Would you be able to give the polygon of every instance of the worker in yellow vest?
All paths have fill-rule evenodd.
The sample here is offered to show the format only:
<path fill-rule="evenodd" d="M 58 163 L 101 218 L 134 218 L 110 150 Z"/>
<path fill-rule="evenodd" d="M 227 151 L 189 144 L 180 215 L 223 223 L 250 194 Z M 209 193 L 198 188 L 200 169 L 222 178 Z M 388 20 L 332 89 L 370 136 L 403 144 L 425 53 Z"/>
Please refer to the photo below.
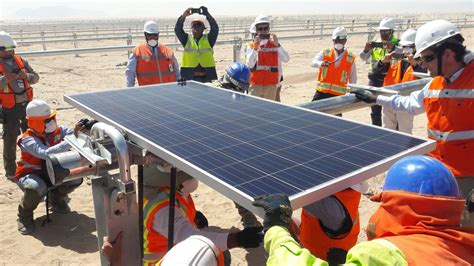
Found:
<path fill-rule="evenodd" d="M 333 47 L 324 49 L 317 54 L 311 63 L 311 67 L 319 68 L 319 73 L 317 77 L 317 81 L 316 92 L 312 100 L 313 101 L 329 98 L 346 94 L 347 90 L 347 83 L 357 83 L 357 73 L 355 61 L 355 57 L 352 52 L 346 49 L 345 45 L 347 41 L 347 30 L 343 27 L 338 27 L 332 32 Z"/>
<path fill-rule="evenodd" d="M 173 50 L 163 44 L 158 42 L 159 38 L 159 27 L 157 23 L 153 21 L 147 21 L 144 26 L 144 34 L 146 42 L 138 44 L 135 48 L 133 48 L 128 61 L 125 73 L 127 81 L 127 87 L 131 87 L 135 86 L 135 78 L 140 86 L 165 83 L 173 82 L 181 78 L 180 77 L 179 64 L 174 54 Z"/>
<path fill-rule="evenodd" d="M 281 45 L 275 33 L 270 33 L 270 18 L 265 15 L 258 15 L 254 22 L 255 30 L 253 41 L 249 43 L 245 49 L 246 63 L 251 71 L 249 93 L 252 95 L 272 100 L 276 100 L 277 92 L 281 77 L 281 62 L 289 62 L 289 55 Z"/>
<path fill-rule="evenodd" d="M 191 8 L 186 9 L 183 14 L 179 17 L 175 26 L 175 34 L 184 48 L 181 66 L 181 77 L 187 80 L 193 80 L 201 82 L 210 82 L 217 79 L 217 74 L 215 65 L 213 48 L 216 42 L 218 36 L 219 30 L 218 24 L 211 15 L 206 7 L 202 6 L 199 9 Z M 194 13 L 200 14 L 191 21 L 192 34 L 186 33 L 183 28 L 184 23 L 187 17 Z M 205 16 L 210 26 L 209 34 L 203 34 L 206 27 L 201 15 Z"/>

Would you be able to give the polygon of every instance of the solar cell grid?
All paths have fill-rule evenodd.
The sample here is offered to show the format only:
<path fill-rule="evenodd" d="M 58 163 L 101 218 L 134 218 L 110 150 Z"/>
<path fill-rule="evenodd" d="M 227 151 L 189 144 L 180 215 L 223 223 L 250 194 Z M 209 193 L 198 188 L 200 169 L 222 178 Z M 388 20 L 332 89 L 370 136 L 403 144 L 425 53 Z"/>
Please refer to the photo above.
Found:
<path fill-rule="evenodd" d="M 178 167 L 218 183 L 223 182 L 233 191 L 237 189 L 244 193 L 243 198 L 250 199 L 263 193 L 280 192 L 290 195 L 301 194 L 314 187 L 388 159 L 392 160 L 402 152 L 428 151 L 431 143 L 423 139 L 416 138 L 318 113 L 288 106 L 235 93 L 212 88 L 206 85 L 191 82 L 186 86 L 182 87 L 175 84 L 169 84 L 144 88 L 121 89 L 112 91 L 71 95 L 65 97 L 67 101 L 97 119 L 111 124 L 126 131 L 131 139 Z"/>

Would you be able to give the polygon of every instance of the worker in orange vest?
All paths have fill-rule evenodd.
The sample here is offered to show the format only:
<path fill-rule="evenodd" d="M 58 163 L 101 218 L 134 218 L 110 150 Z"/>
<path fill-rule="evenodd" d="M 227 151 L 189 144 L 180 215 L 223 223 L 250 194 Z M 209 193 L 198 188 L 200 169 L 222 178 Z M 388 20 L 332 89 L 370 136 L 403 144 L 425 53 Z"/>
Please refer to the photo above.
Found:
<path fill-rule="evenodd" d="M 322 50 L 315 56 L 310 67 L 319 68 L 319 73 L 317 79 L 316 93 L 314 95 L 312 101 L 314 101 L 342 95 L 346 94 L 347 90 L 347 83 L 357 83 L 357 73 L 355 61 L 355 55 L 344 47 L 347 41 L 347 30 L 343 27 L 338 27 L 332 32 L 333 47 Z M 341 113 L 336 115 L 341 116 Z"/>
<path fill-rule="evenodd" d="M 1 114 L 3 126 L 3 161 L 6 178 L 13 181 L 15 179 L 16 163 L 16 144 L 18 136 L 28 128 L 26 118 L 26 107 L 33 97 L 33 90 L 30 85 L 39 82 L 39 76 L 25 59 L 20 56 L 15 54 L 16 43 L 10 35 L 4 31 L 0 31 L 0 96 Z"/>
<path fill-rule="evenodd" d="M 453 24 L 444 20 L 435 20 L 425 24 L 418 30 L 415 41 L 416 51 L 415 57 L 421 57 L 421 65 L 428 69 L 430 74 L 434 78 L 423 89 L 412 93 L 408 96 L 394 95 L 389 97 L 381 95 L 378 96 L 366 90 L 355 92 L 358 98 L 369 103 L 376 103 L 388 108 L 398 111 L 405 111 L 415 115 L 426 112 L 428 120 L 428 137 L 436 141 L 436 149 L 428 154 L 443 162 L 455 174 L 462 195 L 466 197 L 474 188 L 474 132 L 474 116 L 470 115 L 474 112 L 474 63 L 463 45 L 464 39 L 457 27 Z M 464 225 L 474 226 L 474 216 L 466 210 L 463 220 Z"/>
<path fill-rule="evenodd" d="M 436 159 L 426 156 L 409 156 L 398 161 L 389 170 L 381 193 L 372 197 L 373 201 L 381 203 L 370 219 L 367 229 L 368 241 L 362 242 L 352 247 L 340 265 L 474 265 L 474 229 L 460 226 L 460 222 L 464 206 L 464 199 L 460 197 L 459 190 L 455 178 L 448 168 Z M 264 246 L 269 255 L 266 265 L 328 265 L 328 263 L 315 254 L 311 254 L 306 248 L 302 248 L 291 236 L 288 229 L 292 211 L 288 197 L 283 194 L 258 196 L 253 204 L 265 209 L 264 226 Z"/>
<path fill-rule="evenodd" d="M 66 182 L 54 187 L 49 178 L 44 167 L 48 155 L 67 151 L 71 148 L 69 144 L 63 140 L 66 135 L 72 134 L 85 129 L 82 123 L 77 123 L 74 131 L 66 127 L 57 124 L 56 119 L 56 111 L 52 109 L 45 101 L 39 100 L 33 100 L 26 106 L 26 113 L 28 121 L 28 128 L 23 134 L 18 141 L 18 145 L 21 151 L 21 158 L 18 162 L 18 166 L 14 180 L 24 193 L 18 208 L 18 231 L 22 234 L 31 234 L 34 230 L 33 212 L 50 188 L 48 199 L 52 207 L 52 211 L 58 213 L 69 213 L 70 209 L 67 203 L 67 195 L 70 193 L 82 183 L 82 178 Z"/>
<path fill-rule="evenodd" d="M 281 77 L 281 62 L 289 62 L 289 55 L 281 45 L 275 33 L 270 33 L 270 26 L 271 22 L 269 17 L 265 15 L 258 15 L 251 28 L 255 26 L 255 36 L 253 41 L 249 43 L 245 49 L 246 63 L 251 71 L 249 93 L 252 95 L 272 100 L 276 100 L 277 92 Z"/>
<path fill-rule="evenodd" d="M 252 248 L 258 247 L 262 241 L 262 237 L 261 233 L 262 227 L 245 228 L 244 230 L 235 232 L 213 232 L 201 230 L 208 226 L 208 222 L 202 213 L 196 210 L 191 194 L 197 189 L 199 181 L 182 171 L 178 171 L 176 178 L 176 198 L 174 225 L 174 243 L 176 244 L 184 240 L 192 235 L 202 235 L 212 240 L 222 254 L 223 258 L 225 253 L 230 256 L 228 249 L 237 247 Z M 144 201 L 143 210 L 144 216 L 143 220 L 144 226 L 144 261 L 149 264 L 158 262 L 167 252 L 169 208 L 169 195 L 170 191 L 169 182 L 169 174 L 168 176 L 156 166 L 151 166 L 144 169 Z M 164 168 L 168 167 L 167 162 L 159 166 L 159 168 Z"/>
<path fill-rule="evenodd" d="M 180 73 L 179 64 L 174 54 L 173 50 L 163 44 L 158 42 L 159 38 L 159 27 L 157 23 L 153 21 L 147 21 L 144 26 L 144 34 L 146 42 L 140 44 L 133 48 L 128 61 L 125 73 L 127 82 L 127 87 L 131 87 L 135 86 L 135 78 L 138 82 L 139 86 L 149 85 L 173 82 L 181 78 Z"/>

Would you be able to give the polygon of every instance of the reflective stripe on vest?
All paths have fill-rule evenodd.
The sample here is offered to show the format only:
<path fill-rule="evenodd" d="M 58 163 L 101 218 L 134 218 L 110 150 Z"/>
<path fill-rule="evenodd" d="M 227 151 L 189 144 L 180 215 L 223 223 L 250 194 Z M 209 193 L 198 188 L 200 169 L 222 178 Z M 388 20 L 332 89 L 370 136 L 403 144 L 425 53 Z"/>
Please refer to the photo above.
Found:
<path fill-rule="evenodd" d="M 213 54 L 213 49 L 210 44 L 208 38 L 208 34 L 203 34 L 197 44 L 192 34 L 188 34 L 187 42 L 184 48 L 181 67 L 193 68 L 199 65 L 205 68 L 215 67 L 215 64 Z"/>
<path fill-rule="evenodd" d="M 144 231 L 143 235 L 144 241 L 144 254 L 156 254 L 159 259 L 167 252 L 167 236 L 164 236 L 157 232 L 153 228 L 153 220 L 157 212 L 162 209 L 169 206 L 169 187 L 160 187 L 156 195 L 153 199 L 149 200 L 145 197 L 143 209 L 144 217 Z M 186 201 L 179 193 L 176 193 L 176 203 L 175 208 L 183 217 L 187 217 L 189 222 L 193 225 L 196 211 L 192 197 L 189 195 Z"/>
<path fill-rule="evenodd" d="M 15 176 L 18 179 L 27 174 L 37 173 L 41 173 L 42 165 L 44 161 L 43 159 L 36 157 L 29 153 L 21 149 L 21 154 L 20 159 L 17 163 L 17 167 L 16 171 Z M 23 140 L 24 139 L 30 137 L 40 140 L 44 144 L 50 147 L 55 145 L 61 142 L 61 128 L 58 126 L 54 132 L 50 136 L 47 140 L 43 137 L 38 135 L 30 129 L 24 132 L 17 142 L 18 147 Z"/>
<path fill-rule="evenodd" d="M 300 243 L 314 255 L 319 258 L 326 260 L 328 252 L 332 248 L 339 248 L 347 251 L 357 243 L 358 235 L 360 231 L 359 215 L 358 208 L 361 196 L 361 193 L 351 189 L 347 189 L 337 193 L 334 195 L 344 206 L 352 221 L 353 226 L 347 234 L 337 237 L 330 237 L 322 228 L 317 218 L 307 213 L 304 208 L 301 215 L 300 236 Z"/>
<path fill-rule="evenodd" d="M 33 96 L 33 89 L 31 88 L 27 79 L 22 79 L 25 87 L 24 91 L 17 93 L 14 92 L 9 83 L 7 83 L 7 86 L 3 88 L 0 88 L 0 98 L 2 107 L 6 109 L 12 109 L 16 104 L 15 94 L 19 94 L 21 95 L 25 93 L 27 94 L 28 102 L 32 100 Z M 25 67 L 22 59 L 19 55 L 15 55 L 13 59 L 14 59 L 16 64 L 18 68 L 28 73 L 28 71 Z M 0 76 L 6 72 L 4 68 L 2 63 L 0 63 Z"/>
<path fill-rule="evenodd" d="M 334 62 L 327 67 L 320 67 L 317 79 L 318 79 L 318 83 L 316 87 L 316 90 L 323 93 L 328 93 L 334 95 L 342 95 L 346 94 L 347 90 L 347 84 L 349 80 L 349 73 L 351 72 L 353 64 L 354 64 L 355 58 L 351 52 L 347 50 L 341 55 L 339 59 L 336 59 L 335 51 L 334 48 L 327 49 L 323 50 L 323 61 Z M 336 68 L 336 60 L 340 60 L 339 64 Z"/>
<path fill-rule="evenodd" d="M 253 85 L 261 85 L 259 86 L 274 85 L 279 82 L 278 77 L 278 65 L 279 59 L 278 50 L 279 48 L 272 41 L 268 41 L 264 46 L 258 47 L 257 52 L 257 61 L 255 65 L 251 70 L 250 77 L 250 84 Z M 249 45 L 253 50 L 254 44 L 252 41 Z"/>
<path fill-rule="evenodd" d="M 155 54 L 150 46 L 145 43 L 141 43 L 131 51 L 135 55 L 137 62 L 136 75 L 139 86 L 172 82 L 177 81 L 173 70 L 174 58 L 173 51 L 161 43 L 157 48 L 157 54 Z"/>
<path fill-rule="evenodd" d="M 437 140 L 436 149 L 428 154 L 443 162 L 453 173 L 457 177 L 474 176 L 474 137 L 472 134 L 474 127 L 474 88 L 474 63 L 470 63 L 464 67 L 459 77 L 452 82 L 448 84 L 444 78 L 439 76 L 434 78 L 430 83 L 428 89 L 425 93 L 424 104 L 426 114 L 428 118 L 428 126 L 427 126 L 429 137 Z"/>

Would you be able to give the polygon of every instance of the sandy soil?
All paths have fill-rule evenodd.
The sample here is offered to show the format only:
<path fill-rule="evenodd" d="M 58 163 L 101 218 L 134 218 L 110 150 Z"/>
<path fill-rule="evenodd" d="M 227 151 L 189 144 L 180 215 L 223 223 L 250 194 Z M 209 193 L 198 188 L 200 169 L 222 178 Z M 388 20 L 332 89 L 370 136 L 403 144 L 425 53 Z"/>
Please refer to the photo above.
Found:
<path fill-rule="evenodd" d="M 41 223 L 45 218 L 45 207 L 43 202 L 35 212 L 36 230 L 33 235 L 23 236 L 18 233 L 16 227 L 16 219 L 17 207 L 22 195 L 19 187 L 3 178 L 0 185 L 0 264 L 79 265 L 98 265 L 99 261 L 92 196 L 90 183 L 86 182 L 71 194 L 70 206 L 74 212 L 64 215 L 52 214 L 52 222 L 42 228 Z M 43 99 L 59 109 L 58 118 L 59 123 L 72 127 L 76 121 L 86 116 L 64 103 L 63 94 L 87 91 L 98 91 L 113 88 L 125 87 L 124 64 L 127 59 L 127 52 L 106 52 L 93 54 L 59 56 L 27 58 L 40 75 L 41 81 L 34 86 L 36 98 Z M 285 104 L 297 104 L 310 101 L 313 95 L 317 70 L 309 66 L 311 60 L 318 51 L 331 45 L 331 40 L 327 39 L 320 39 L 289 41 L 282 41 L 282 45 L 286 48 L 291 57 L 290 62 L 284 65 L 284 85 L 281 98 Z M 241 228 L 238 215 L 232 201 L 202 183 L 193 197 L 198 209 L 205 213 L 211 225 L 220 228 Z M 248 250 L 236 248 L 232 250 L 232 265 L 264 265 L 266 258 L 263 248 Z M 361 226 L 365 226 L 376 205 L 368 200 L 369 195 L 380 191 L 383 180 L 383 174 L 370 180 L 370 190 L 362 199 L 360 206 Z M 232 46 L 218 46 L 215 50 L 218 73 L 222 73 L 224 69 L 232 60 Z M 344 117 L 363 123 L 370 123 L 369 108 L 364 108 L 359 110 L 345 113 Z M 347 45 L 351 51 L 359 53 L 368 36 L 354 36 L 349 39 Z M 357 59 L 358 83 L 367 84 L 368 65 Z M 420 115 L 415 118 L 414 134 L 420 136 L 425 134 L 426 116 Z M 122 41 L 80 43 L 80 47 L 93 46 L 123 45 Z M 473 43 L 473 30 L 463 30 L 469 48 Z M 19 51 L 34 51 L 42 49 L 38 46 L 20 47 Z M 62 45 L 49 45 L 47 49 L 71 48 L 72 44 Z M 360 240 L 366 239 L 363 228 L 360 235 Z M 176 51 L 177 57 L 181 59 L 181 51 Z"/>

